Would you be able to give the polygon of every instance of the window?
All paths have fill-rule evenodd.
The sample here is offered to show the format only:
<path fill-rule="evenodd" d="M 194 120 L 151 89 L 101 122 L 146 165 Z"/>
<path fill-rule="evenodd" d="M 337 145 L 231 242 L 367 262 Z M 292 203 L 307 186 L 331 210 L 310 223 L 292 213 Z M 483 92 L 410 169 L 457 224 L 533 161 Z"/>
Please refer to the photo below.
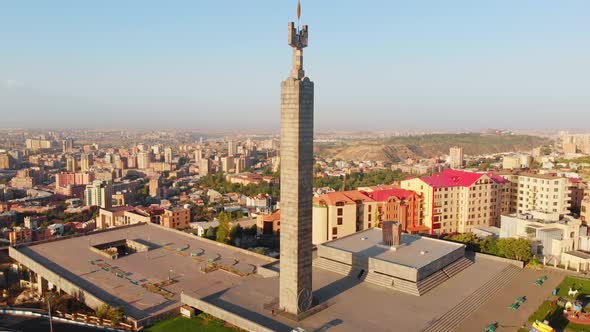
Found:
<path fill-rule="evenodd" d="M 337 235 L 338 231 L 337 227 L 333 227 L 332 230 L 332 235 Z"/>
<path fill-rule="evenodd" d="M 368 221 L 371 221 L 372 219 L 372 215 L 370 214 L 368 214 Z"/>
<path fill-rule="evenodd" d="M 337 214 L 338 216 L 342 216 L 343 214 L 343 210 L 342 208 L 338 208 L 337 210 Z"/>
<path fill-rule="evenodd" d="M 372 212 L 372 205 L 368 205 L 368 212 Z"/>
<path fill-rule="evenodd" d="M 343 223 L 343 219 L 342 217 L 338 217 L 337 219 L 337 223 L 338 225 L 342 225 Z"/>

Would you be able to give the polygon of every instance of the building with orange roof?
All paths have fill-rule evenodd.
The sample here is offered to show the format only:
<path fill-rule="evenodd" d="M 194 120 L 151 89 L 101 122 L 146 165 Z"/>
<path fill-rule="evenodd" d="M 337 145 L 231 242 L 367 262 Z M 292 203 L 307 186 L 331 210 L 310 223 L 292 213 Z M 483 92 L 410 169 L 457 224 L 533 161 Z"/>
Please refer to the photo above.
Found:
<path fill-rule="evenodd" d="M 319 197 L 315 197 L 313 201 L 313 212 L 312 216 L 313 224 L 313 233 L 312 240 L 313 244 L 318 244 L 376 226 L 378 222 L 377 217 L 377 203 L 373 199 L 357 190 L 352 191 L 334 192 L 325 194 Z"/>
<path fill-rule="evenodd" d="M 377 226 L 381 227 L 382 222 L 387 221 L 396 221 L 401 224 L 402 230 L 411 234 L 428 233 L 430 229 L 423 224 L 423 195 L 410 190 L 401 189 L 400 187 L 388 185 L 378 186 L 368 187 L 369 191 L 361 190 L 361 192 L 370 197 L 377 202 Z"/>
<path fill-rule="evenodd" d="M 279 235 L 280 233 L 280 210 L 276 210 L 271 214 L 259 214 L 256 219 L 257 233 L 260 235 L 264 234 L 267 235 L 272 235 L 270 234 Z"/>

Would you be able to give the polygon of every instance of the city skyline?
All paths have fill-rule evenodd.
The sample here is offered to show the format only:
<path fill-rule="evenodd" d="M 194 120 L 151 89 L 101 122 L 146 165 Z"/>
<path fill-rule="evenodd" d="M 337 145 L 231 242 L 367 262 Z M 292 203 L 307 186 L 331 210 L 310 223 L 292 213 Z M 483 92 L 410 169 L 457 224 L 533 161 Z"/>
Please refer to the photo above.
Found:
<path fill-rule="evenodd" d="M 45 4 L 32 1 L 6 5 L 0 16 L 9 28 L 0 32 L 5 45 L 0 61 L 0 115 L 5 116 L 1 127 L 53 127 L 206 128 L 279 129 L 278 80 L 285 76 L 290 55 L 284 49 L 284 17 L 294 16 L 294 3 L 273 1 L 197 3 L 179 1 L 165 7 L 154 2 L 105 3 L 92 6 L 66 2 Z M 303 23 L 312 25 L 315 32 L 308 53 L 315 61 L 308 67 L 323 84 L 318 93 L 316 126 L 320 130 L 343 129 L 431 128 L 436 129 L 533 128 L 587 128 L 590 99 L 584 89 L 590 82 L 586 62 L 590 49 L 584 41 L 590 29 L 583 19 L 589 5 L 581 1 L 571 1 L 558 7 L 549 1 L 512 3 L 505 1 L 476 5 L 461 1 L 453 4 L 409 4 L 372 1 L 363 5 L 350 1 L 303 1 Z M 353 77 L 357 85 L 347 84 Z"/>

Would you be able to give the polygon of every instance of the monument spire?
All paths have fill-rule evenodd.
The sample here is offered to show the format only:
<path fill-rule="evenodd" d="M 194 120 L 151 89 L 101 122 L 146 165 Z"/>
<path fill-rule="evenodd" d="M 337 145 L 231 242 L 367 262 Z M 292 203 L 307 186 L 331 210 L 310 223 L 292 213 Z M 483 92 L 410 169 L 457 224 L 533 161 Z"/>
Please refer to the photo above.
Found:
<path fill-rule="evenodd" d="M 312 306 L 312 188 L 313 154 L 314 83 L 305 74 L 303 67 L 303 50 L 308 44 L 308 26 L 296 27 L 294 22 L 289 22 L 288 44 L 293 48 L 293 64 L 290 76 L 281 83 L 281 101 L 280 174 L 281 191 L 280 195 L 281 213 L 280 254 L 280 279 L 279 306 L 288 315 L 296 319 Z M 300 4 L 298 1 L 297 18 L 299 22 L 301 11 Z"/>
<path fill-rule="evenodd" d="M 301 5 L 300 0 L 298 0 L 297 10 L 297 14 L 298 26 L 300 25 L 299 22 L 300 24 L 301 12 Z"/>
<path fill-rule="evenodd" d="M 289 44 L 293 49 L 293 67 L 291 77 L 294 77 L 298 79 L 302 79 L 305 75 L 303 68 L 303 48 L 308 47 L 308 26 L 304 25 L 300 28 L 298 24 L 296 28 L 294 22 L 289 22 Z M 297 15 L 299 25 L 299 22 L 301 11 L 300 2 L 298 2 Z"/>

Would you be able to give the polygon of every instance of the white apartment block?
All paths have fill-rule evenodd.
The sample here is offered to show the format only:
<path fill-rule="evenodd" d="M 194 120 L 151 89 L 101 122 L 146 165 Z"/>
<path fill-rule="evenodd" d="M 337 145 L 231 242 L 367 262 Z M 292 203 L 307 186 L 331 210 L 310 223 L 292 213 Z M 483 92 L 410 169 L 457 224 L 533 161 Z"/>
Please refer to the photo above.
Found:
<path fill-rule="evenodd" d="M 503 215 L 501 219 L 500 238 L 524 238 L 532 241 L 532 248 L 533 254 L 544 256 L 546 261 L 550 261 L 555 258 L 559 264 L 564 253 L 580 250 L 588 250 L 590 245 L 589 237 L 587 235 L 587 227 L 582 225 L 581 220 L 570 216 L 565 216 L 556 212 L 551 213 L 536 211 L 527 211 L 526 213 L 509 215 Z"/>
<path fill-rule="evenodd" d="M 570 212 L 571 196 L 569 180 L 565 177 L 561 177 L 554 174 L 542 174 L 510 172 L 507 172 L 498 174 L 511 182 L 511 205 L 510 209 L 511 213 L 517 213 L 521 214 L 527 211 L 541 211 L 562 214 L 567 214 Z"/>

